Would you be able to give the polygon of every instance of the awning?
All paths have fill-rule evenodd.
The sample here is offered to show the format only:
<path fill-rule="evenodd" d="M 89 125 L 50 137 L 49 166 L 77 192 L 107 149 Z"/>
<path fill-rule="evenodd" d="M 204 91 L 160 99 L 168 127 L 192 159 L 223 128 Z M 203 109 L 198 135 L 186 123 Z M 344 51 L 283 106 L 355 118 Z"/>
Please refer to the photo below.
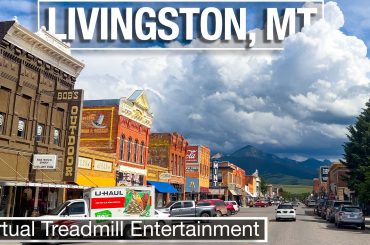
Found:
<path fill-rule="evenodd" d="M 170 184 L 166 182 L 165 182 L 147 181 L 148 185 L 150 185 L 154 186 L 157 192 L 164 193 L 178 193 L 178 190 Z"/>
<path fill-rule="evenodd" d="M 33 187 L 54 188 L 59 188 L 78 189 L 85 189 L 90 188 L 92 187 L 67 184 L 46 183 L 24 182 L 6 181 L 0 181 L 0 186 L 14 186 Z"/>
<path fill-rule="evenodd" d="M 234 190 L 229 189 L 229 191 L 230 191 L 232 195 L 237 196 L 239 196 L 239 194 L 236 194 L 238 193 Z"/>

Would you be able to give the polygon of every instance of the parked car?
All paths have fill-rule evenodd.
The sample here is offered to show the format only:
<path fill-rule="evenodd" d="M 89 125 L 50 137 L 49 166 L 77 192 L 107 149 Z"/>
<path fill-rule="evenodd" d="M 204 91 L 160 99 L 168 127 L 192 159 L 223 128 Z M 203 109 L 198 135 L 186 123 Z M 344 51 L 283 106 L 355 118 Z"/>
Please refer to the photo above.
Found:
<path fill-rule="evenodd" d="M 158 209 L 156 209 L 160 212 L 165 213 L 169 213 L 171 217 L 211 217 L 216 216 L 216 211 L 215 206 L 210 203 L 207 203 L 207 205 L 196 205 L 194 201 L 176 201 L 168 203 L 164 208 Z"/>
<path fill-rule="evenodd" d="M 317 216 L 321 216 L 321 212 L 324 205 L 326 201 L 325 199 L 320 199 L 317 203 L 317 205 L 314 209 L 314 214 L 319 215 Z"/>
<path fill-rule="evenodd" d="M 223 216 L 227 216 L 228 214 L 227 208 L 223 200 L 219 199 L 203 199 L 205 200 L 200 200 L 199 199 L 198 204 L 204 202 L 210 203 L 211 205 L 215 206 L 216 216 L 219 217 Z"/>
<path fill-rule="evenodd" d="M 361 208 L 357 206 L 345 205 L 341 205 L 335 215 L 335 225 L 339 228 L 340 228 L 345 225 L 353 225 L 359 227 L 363 230 L 365 229 L 365 220 L 362 209 Z"/>
<path fill-rule="evenodd" d="M 284 219 L 289 219 L 295 221 L 296 221 L 296 213 L 294 208 L 293 205 L 289 204 L 281 204 L 277 207 L 276 212 L 276 221 L 278 221 Z"/>
<path fill-rule="evenodd" d="M 268 205 L 269 204 L 265 201 L 261 200 L 257 200 L 254 204 L 254 207 L 267 207 Z"/>
<path fill-rule="evenodd" d="M 240 210 L 240 208 L 236 201 L 226 201 L 224 202 L 228 204 L 229 203 L 231 203 L 232 204 L 235 211 L 235 212 L 239 212 Z"/>
<path fill-rule="evenodd" d="M 309 202 L 308 200 L 307 207 L 311 208 L 315 208 L 317 206 L 317 202 L 314 200 L 310 200 Z"/>
<path fill-rule="evenodd" d="M 326 220 L 332 223 L 335 221 L 335 214 L 339 209 L 341 205 L 352 205 L 352 202 L 350 201 L 332 201 L 328 207 L 327 206 L 326 215 Z"/>
<path fill-rule="evenodd" d="M 229 217 L 231 214 L 235 214 L 236 212 L 232 203 L 230 202 L 225 202 L 226 207 L 227 207 Z"/>

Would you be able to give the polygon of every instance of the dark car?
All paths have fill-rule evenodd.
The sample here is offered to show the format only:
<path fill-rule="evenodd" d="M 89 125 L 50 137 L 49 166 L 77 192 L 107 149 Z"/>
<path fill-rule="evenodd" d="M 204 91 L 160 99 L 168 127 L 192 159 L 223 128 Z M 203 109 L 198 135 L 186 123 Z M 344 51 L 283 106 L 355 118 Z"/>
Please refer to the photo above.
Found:
<path fill-rule="evenodd" d="M 352 202 L 350 201 L 332 201 L 328 207 L 327 206 L 326 215 L 326 220 L 332 223 L 334 222 L 335 218 L 335 214 L 339 209 L 341 205 L 352 205 Z"/>
<path fill-rule="evenodd" d="M 324 206 L 326 202 L 326 200 L 324 199 L 320 199 L 317 204 L 317 205 L 314 210 L 314 213 L 319 216 L 321 216 L 321 213 Z"/>
<path fill-rule="evenodd" d="M 226 206 L 223 200 L 219 199 L 206 199 L 204 200 L 199 200 L 198 203 L 199 204 L 203 202 L 205 202 L 209 203 L 214 206 L 215 206 L 216 214 L 219 218 L 220 217 L 225 215 L 226 216 L 228 215 L 228 211 Z"/>

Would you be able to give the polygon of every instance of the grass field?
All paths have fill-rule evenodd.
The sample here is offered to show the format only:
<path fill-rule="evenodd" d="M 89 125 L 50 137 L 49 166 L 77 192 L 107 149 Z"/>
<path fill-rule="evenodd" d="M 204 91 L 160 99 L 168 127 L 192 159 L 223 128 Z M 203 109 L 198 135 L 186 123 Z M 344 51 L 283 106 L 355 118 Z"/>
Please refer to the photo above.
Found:
<path fill-rule="evenodd" d="M 283 190 L 287 192 L 289 192 L 293 194 L 307 193 L 311 193 L 312 191 L 312 186 L 300 185 L 282 185 Z"/>

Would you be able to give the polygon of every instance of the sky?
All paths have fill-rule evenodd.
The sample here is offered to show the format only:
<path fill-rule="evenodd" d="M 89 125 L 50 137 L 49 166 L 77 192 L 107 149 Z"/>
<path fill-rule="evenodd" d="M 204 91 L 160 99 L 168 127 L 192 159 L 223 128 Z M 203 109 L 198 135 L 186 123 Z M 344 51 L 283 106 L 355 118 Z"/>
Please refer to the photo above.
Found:
<path fill-rule="evenodd" d="M 76 87 L 85 89 L 85 99 L 118 98 L 128 96 L 136 89 L 145 89 L 154 115 L 153 132 L 167 132 L 176 131 L 182 134 L 193 144 L 209 145 L 213 152 L 231 153 L 239 148 L 249 144 L 269 152 L 302 160 L 309 157 L 334 160 L 341 157 L 343 144 L 346 140 L 347 126 L 355 122 L 356 117 L 369 99 L 370 85 L 370 62 L 367 50 L 370 44 L 370 5 L 365 1 L 338 0 L 325 2 L 325 20 L 321 20 L 284 40 L 284 51 L 272 52 L 249 52 L 153 51 L 74 51 L 73 55 L 87 64 L 77 81 Z M 1 0 L 0 5 L 0 20 L 8 20 L 16 16 L 20 23 L 33 31 L 37 29 L 36 0 Z M 197 39 L 190 45 L 197 46 Z M 215 42 L 214 47 L 222 44 Z"/>

